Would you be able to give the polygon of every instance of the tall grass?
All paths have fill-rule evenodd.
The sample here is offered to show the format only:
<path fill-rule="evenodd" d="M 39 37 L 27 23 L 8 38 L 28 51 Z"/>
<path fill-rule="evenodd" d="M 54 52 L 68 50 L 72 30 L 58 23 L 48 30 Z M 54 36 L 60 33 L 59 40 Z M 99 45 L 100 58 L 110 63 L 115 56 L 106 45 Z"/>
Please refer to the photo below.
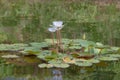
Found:
<path fill-rule="evenodd" d="M 100 6 L 96 4 L 92 1 L 85 0 L 81 1 L 77 0 L 78 1 L 54 0 L 40 0 L 42 1 L 36 0 L 30 0 L 32 1 L 26 0 L 20 0 L 18 1 L 14 0 L 10 1 L 6 0 L 0 0 L 0 8 L 1 6 L 0 13 L 0 28 L 6 35 L 6 31 L 7 31 L 8 41 L 10 40 L 12 42 L 16 42 L 23 41 L 21 42 L 37 41 L 41 41 L 45 39 L 45 38 L 49 38 L 49 33 L 47 30 L 47 29 L 52 22 L 52 21 L 56 20 L 60 20 L 64 21 L 64 24 L 65 26 L 62 32 L 62 36 L 65 38 L 82 38 L 82 36 L 85 32 L 88 40 L 99 41 L 107 44 L 114 45 L 115 45 L 115 40 L 119 40 L 120 38 L 119 36 L 120 32 L 119 24 L 120 22 L 119 18 L 120 16 L 120 10 L 117 8 L 115 3 L 106 5 L 107 6 Z M 5 29 L 5 28 L 9 27 L 13 29 L 12 30 L 13 34 L 10 33 L 12 32 Z M 12 40 L 11 38 L 12 36 Z"/>

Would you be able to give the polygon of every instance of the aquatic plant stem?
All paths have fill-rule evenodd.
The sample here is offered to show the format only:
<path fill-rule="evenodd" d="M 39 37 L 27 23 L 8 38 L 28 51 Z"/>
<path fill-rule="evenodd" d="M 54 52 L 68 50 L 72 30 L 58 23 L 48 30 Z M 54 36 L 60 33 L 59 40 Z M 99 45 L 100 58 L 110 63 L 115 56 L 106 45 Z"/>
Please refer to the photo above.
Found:
<path fill-rule="evenodd" d="M 52 32 L 51 35 L 52 39 L 53 47 L 55 43 L 54 42 L 54 34 Z"/>
<path fill-rule="evenodd" d="M 56 49 L 57 47 L 57 54 L 59 51 L 59 34 L 57 29 L 56 34 L 57 45 Z"/>
<path fill-rule="evenodd" d="M 57 44 L 59 47 L 59 34 L 57 30 L 56 32 Z"/>
<path fill-rule="evenodd" d="M 61 37 L 60 30 L 58 30 L 58 35 L 59 43 L 59 47 L 61 44 Z"/>
<path fill-rule="evenodd" d="M 59 38 L 60 43 L 59 44 L 60 47 L 63 51 L 64 53 L 64 51 L 62 43 L 62 39 L 60 30 L 58 30 Z"/>

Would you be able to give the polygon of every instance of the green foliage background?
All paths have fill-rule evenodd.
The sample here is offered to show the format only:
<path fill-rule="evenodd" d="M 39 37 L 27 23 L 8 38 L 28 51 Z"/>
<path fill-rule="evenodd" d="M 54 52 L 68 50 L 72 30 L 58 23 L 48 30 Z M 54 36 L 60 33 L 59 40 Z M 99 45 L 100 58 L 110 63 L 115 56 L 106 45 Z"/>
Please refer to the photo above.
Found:
<path fill-rule="evenodd" d="M 38 41 L 42 41 L 46 38 L 50 38 L 50 34 L 47 30 L 47 29 L 52 22 L 52 21 L 56 20 L 60 20 L 64 21 L 64 25 L 65 25 L 62 31 L 62 37 L 67 38 L 82 38 L 82 35 L 85 33 L 88 40 L 98 41 L 107 44 L 120 46 L 119 43 L 120 45 L 120 26 L 119 28 L 120 22 L 120 9 L 115 6 L 118 4 L 114 3 L 113 3 L 105 5 L 100 6 L 100 5 L 95 4 L 95 2 L 90 0 L 85 0 L 81 1 L 77 0 L 74 1 L 70 0 L 39 0 L 30 0 L 32 1 L 26 0 L 9 0 L 11 1 L 5 0 L 0 0 L 0 8 L 1 6 L 0 13 L 0 31 L 5 34 L 7 35 L 8 42 L 18 42 L 23 41 L 21 42 Z M 8 30 L 4 29 L 7 28 Z"/>

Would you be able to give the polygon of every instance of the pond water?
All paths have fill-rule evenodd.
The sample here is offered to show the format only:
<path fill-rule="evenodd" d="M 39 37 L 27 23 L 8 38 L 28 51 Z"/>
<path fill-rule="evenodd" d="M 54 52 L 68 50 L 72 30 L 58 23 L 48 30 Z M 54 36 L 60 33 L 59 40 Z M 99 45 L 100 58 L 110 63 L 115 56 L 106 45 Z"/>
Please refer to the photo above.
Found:
<path fill-rule="evenodd" d="M 40 61 L 33 56 L 25 56 L 27 57 L 22 57 L 18 59 L 6 59 L 0 58 L 0 80 L 120 80 L 120 61 L 110 62 L 101 62 L 97 64 L 95 64 L 90 67 L 80 67 L 72 65 L 68 68 L 64 69 L 58 68 L 60 69 L 56 68 L 49 68 L 51 69 L 44 68 L 40 68 L 39 69 L 38 64 L 42 62 Z"/>

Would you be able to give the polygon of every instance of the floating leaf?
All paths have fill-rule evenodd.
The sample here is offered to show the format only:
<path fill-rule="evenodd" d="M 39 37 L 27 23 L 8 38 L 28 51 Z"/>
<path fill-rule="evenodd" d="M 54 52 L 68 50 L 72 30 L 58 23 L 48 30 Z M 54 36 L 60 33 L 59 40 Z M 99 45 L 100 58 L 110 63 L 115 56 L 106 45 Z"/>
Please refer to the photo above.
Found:
<path fill-rule="evenodd" d="M 111 47 L 107 45 L 102 45 L 104 46 L 95 46 L 95 48 L 102 49 L 109 49 Z"/>
<path fill-rule="evenodd" d="M 86 61 L 89 62 L 94 63 L 98 63 L 101 62 L 97 59 L 90 59 Z"/>
<path fill-rule="evenodd" d="M 14 51 L 21 50 L 28 46 L 27 44 L 18 43 L 16 44 L 0 44 L 0 51 Z"/>
<path fill-rule="evenodd" d="M 70 57 L 64 57 L 63 60 L 65 63 L 70 63 L 71 64 L 75 63 L 75 60 L 74 59 L 70 59 Z"/>
<path fill-rule="evenodd" d="M 48 65 L 46 64 L 39 64 L 38 66 L 41 68 L 44 68 Z"/>
<path fill-rule="evenodd" d="M 6 55 L 0 56 L 3 58 L 16 58 L 20 57 L 16 55 L 12 55 L 8 54 L 10 55 Z"/>
<path fill-rule="evenodd" d="M 75 63 L 75 65 L 83 67 L 92 66 L 92 63 L 90 62 L 82 61 L 84 62 L 78 61 Z"/>
<path fill-rule="evenodd" d="M 46 64 L 42 63 L 44 64 L 39 64 L 38 67 L 43 68 L 52 68 L 54 66 L 51 64 Z"/>
<path fill-rule="evenodd" d="M 102 57 L 98 58 L 99 60 L 104 61 L 117 61 L 118 59 L 119 58 L 109 57 Z"/>
<path fill-rule="evenodd" d="M 102 43 L 98 42 L 95 44 L 98 46 L 104 46 Z"/>
<path fill-rule="evenodd" d="M 68 64 L 62 63 L 60 64 L 53 64 L 54 67 L 59 68 L 68 68 L 70 66 Z"/>
<path fill-rule="evenodd" d="M 56 58 L 56 56 L 49 55 L 51 56 L 45 56 L 45 60 L 49 61 Z"/>
<path fill-rule="evenodd" d="M 48 63 L 53 64 L 61 64 L 62 62 L 62 60 L 57 60 L 56 59 L 48 61 Z"/>
<path fill-rule="evenodd" d="M 49 46 L 46 42 L 36 43 L 38 42 L 34 42 L 29 44 L 33 47 L 39 48 L 39 49 L 43 47 L 48 47 Z"/>
<path fill-rule="evenodd" d="M 120 47 L 111 47 L 112 50 L 116 51 L 120 49 Z"/>
<path fill-rule="evenodd" d="M 87 47 L 91 45 L 94 46 L 96 44 L 92 41 L 90 41 L 79 39 L 74 40 L 75 43 L 79 43 L 82 47 Z"/>
<path fill-rule="evenodd" d="M 27 54 L 36 54 L 40 53 L 40 49 L 39 48 L 31 47 L 26 47 L 24 50 L 25 54 L 27 51 Z"/>
<path fill-rule="evenodd" d="M 81 49 L 83 47 L 77 46 L 73 46 L 69 47 L 69 49 Z"/>
<path fill-rule="evenodd" d="M 120 58 L 120 54 L 109 54 L 110 57 Z"/>

